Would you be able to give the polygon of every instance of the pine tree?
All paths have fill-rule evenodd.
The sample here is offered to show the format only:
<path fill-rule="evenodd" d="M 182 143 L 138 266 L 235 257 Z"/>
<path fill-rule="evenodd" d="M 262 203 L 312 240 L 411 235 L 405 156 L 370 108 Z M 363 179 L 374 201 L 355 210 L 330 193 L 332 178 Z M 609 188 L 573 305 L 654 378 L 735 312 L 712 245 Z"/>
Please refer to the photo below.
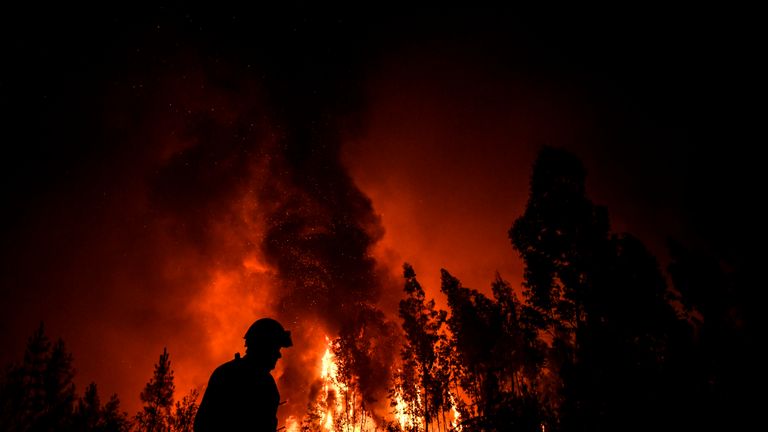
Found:
<path fill-rule="evenodd" d="M 73 361 L 72 356 L 66 349 L 63 340 L 59 339 L 53 347 L 46 366 L 44 376 L 45 409 L 44 416 L 41 420 L 43 430 L 63 430 L 69 427 L 71 421 L 75 399 L 75 389 L 73 381 L 75 373 L 72 365 Z"/>
<path fill-rule="evenodd" d="M 140 396 L 144 406 L 141 412 L 136 415 L 136 422 L 140 430 L 148 432 L 169 432 L 171 428 L 175 386 L 173 380 L 173 372 L 170 365 L 169 354 L 165 348 L 163 352 L 160 356 L 158 362 L 155 366 L 154 375 L 146 385 Z"/>
<path fill-rule="evenodd" d="M 132 426 L 127 414 L 125 411 L 121 411 L 119 397 L 114 393 L 101 411 L 101 430 L 105 432 L 128 432 Z"/>
<path fill-rule="evenodd" d="M 130 423 L 127 417 L 127 413 L 120 411 L 120 403 L 117 395 L 113 394 L 107 403 L 102 406 L 100 400 L 97 387 L 95 383 L 91 383 L 87 387 L 83 396 L 79 398 L 73 417 L 72 428 L 74 432 L 126 432 L 130 430 Z"/>
<path fill-rule="evenodd" d="M 37 428 L 45 411 L 45 381 L 46 369 L 50 356 L 51 342 L 45 334 L 43 322 L 28 341 L 21 368 L 18 372 L 20 384 L 19 419 L 19 430 L 32 430 Z"/>
<path fill-rule="evenodd" d="M 11 431 L 37 431 L 64 430 L 70 428 L 74 399 L 72 356 L 67 352 L 63 340 L 58 340 L 53 346 L 46 334 L 42 323 L 28 340 L 22 363 L 9 368 L 0 392 L 2 396 L 2 414 L 0 418 L 0 429 Z"/>
<path fill-rule="evenodd" d="M 192 432 L 195 415 L 196 415 L 198 406 L 196 402 L 199 396 L 199 391 L 196 389 L 192 389 L 189 393 L 180 400 L 175 403 L 173 415 L 171 421 L 171 430 L 174 432 Z"/>
<path fill-rule="evenodd" d="M 194 389 L 179 401 L 174 402 L 174 394 L 175 390 L 174 377 L 168 352 L 165 347 L 155 367 L 153 376 L 146 385 L 140 396 L 144 405 L 142 409 L 135 417 L 135 425 L 138 430 L 144 432 L 191 432 L 198 406 L 196 401 L 199 395 L 198 390 Z M 105 407 L 105 423 L 120 424 L 119 403 L 115 397 Z"/>
<path fill-rule="evenodd" d="M 42 323 L 28 340 L 22 362 L 8 367 L 6 371 L 0 392 L 2 399 L 2 412 L 0 416 L 0 430 L 9 431 L 23 431 L 30 430 L 36 423 L 44 407 L 44 372 L 50 348 L 50 341 L 45 334 Z"/>
<path fill-rule="evenodd" d="M 96 431 L 101 421 L 101 411 L 102 409 L 96 383 L 91 383 L 86 388 L 84 395 L 78 401 L 74 414 L 73 429 L 79 432 Z"/>
<path fill-rule="evenodd" d="M 33 431 L 124 432 L 129 431 L 130 425 L 126 413 L 119 411 L 119 399 L 115 394 L 105 406 L 101 407 L 96 385 L 93 383 L 86 387 L 85 394 L 81 398 L 76 397 L 73 379 L 75 375 L 72 356 L 61 339 L 52 345 L 45 333 L 42 323 L 28 340 L 22 363 L 8 368 L 0 384 L 0 430 L 25 432 Z"/>

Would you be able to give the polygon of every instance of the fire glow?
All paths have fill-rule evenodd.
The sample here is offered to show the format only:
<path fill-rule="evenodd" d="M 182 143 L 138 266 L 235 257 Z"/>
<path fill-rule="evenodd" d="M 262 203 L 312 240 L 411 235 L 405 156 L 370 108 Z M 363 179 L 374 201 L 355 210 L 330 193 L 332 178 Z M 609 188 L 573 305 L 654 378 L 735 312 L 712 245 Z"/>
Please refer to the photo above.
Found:
<path fill-rule="evenodd" d="M 324 381 L 324 397 L 338 404 L 346 390 L 338 385 L 338 366 L 323 377 L 317 366 L 327 354 L 338 364 L 322 335 L 336 336 L 364 304 L 383 312 L 385 322 L 396 325 L 397 302 L 401 299 L 400 267 L 406 259 L 425 269 L 452 268 L 478 286 L 497 269 L 513 274 L 503 233 L 525 196 L 511 196 L 501 211 L 474 214 L 463 211 L 481 207 L 477 197 L 486 193 L 486 201 L 496 201 L 501 185 L 479 183 L 467 191 L 440 176 L 452 171 L 421 165 L 438 157 L 436 166 L 451 166 L 451 160 L 465 160 L 468 156 L 457 151 L 463 144 L 441 126 L 451 118 L 442 101 L 429 101 L 428 115 L 417 129 L 392 125 L 389 119 L 421 118 L 423 112 L 388 92 L 389 83 L 372 84 L 371 121 L 364 140 L 349 140 L 333 121 L 320 129 L 275 113 L 259 84 L 228 70 L 233 86 L 224 88 L 191 65 L 182 78 L 170 72 L 159 80 L 151 105 L 135 130 L 115 128 L 115 142 L 150 143 L 128 163 L 121 159 L 107 162 L 109 180 L 124 179 L 129 191 L 93 216 L 104 226 L 82 228 L 77 255 L 47 261 L 60 264 L 68 286 L 114 287 L 77 296 L 105 302 L 80 318 L 90 330 L 72 341 L 83 376 L 121 395 L 129 413 L 138 410 L 138 395 L 158 352 L 166 345 L 173 359 L 179 393 L 202 388 L 213 370 L 243 348 L 242 336 L 250 323 L 260 316 L 274 316 L 292 330 L 297 339 L 274 373 L 282 396 L 290 402 L 280 408 L 281 424 L 299 426 L 315 393 L 307 389 L 316 381 Z M 376 355 L 375 378 L 366 373 L 356 397 L 366 401 L 366 420 L 358 408 L 327 409 L 325 420 L 338 423 L 344 417 L 357 418 L 358 430 L 382 429 L 390 419 L 412 427 L 420 418 L 393 413 L 387 396 L 389 372 L 396 368 L 399 346 L 389 345 L 375 334 L 368 338 Z M 484 161 L 488 172 L 516 173 L 524 178 L 524 169 L 503 170 L 493 164 L 514 160 L 526 165 L 525 148 L 521 156 Z M 472 144 L 499 141 L 524 142 L 528 132 L 509 136 L 472 136 Z M 424 281 L 429 295 L 439 299 L 437 271 L 428 271 Z M 79 272 L 84 261 L 93 263 L 94 272 Z M 418 154 L 408 158 L 393 157 L 418 148 Z M 462 211 L 443 207 L 450 202 L 461 203 Z M 130 245 L 127 254 L 108 245 Z M 125 362 L 102 362 L 101 358 L 125 358 Z M 477 232 L 493 233 L 494 243 L 487 240 Z M 50 304 L 67 304 L 68 298 L 58 298 Z M 485 262 L 488 255 L 500 257 L 496 262 Z M 119 111 L 109 115 L 121 118 L 129 113 Z M 71 320 L 50 319 L 55 326 Z M 314 137 L 311 146 L 305 142 L 305 135 Z M 88 208 L 82 201 L 72 208 Z M 47 281 L 57 287 L 63 280 Z M 391 399 L 402 408 L 402 399 Z"/>
<path fill-rule="evenodd" d="M 322 357 L 321 362 L 320 378 L 322 382 L 322 388 L 315 409 L 320 416 L 320 424 L 325 431 L 362 432 L 370 432 L 378 430 L 376 423 L 373 419 L 365 410 L 362 405 L 362 401 L 358 393 L 340 375 L 336 357 L 333 352 L 334 346 L 332 340 L 326 337 L 327 347 Z"/>

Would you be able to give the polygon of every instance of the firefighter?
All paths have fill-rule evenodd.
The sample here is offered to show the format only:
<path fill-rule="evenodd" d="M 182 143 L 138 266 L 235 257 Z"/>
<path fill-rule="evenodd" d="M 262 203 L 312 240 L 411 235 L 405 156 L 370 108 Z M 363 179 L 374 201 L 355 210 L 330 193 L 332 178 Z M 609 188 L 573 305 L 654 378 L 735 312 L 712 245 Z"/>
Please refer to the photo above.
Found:
<path fill-rule="evenodd" d="M 234 359 L 218 367 L 211 376 L 198 410 L 194 423 L 194 432 L 229 431 L 275 432 L 277 428 L 277 410 L 280 403 L 280 396 L 275 382 L 270 372 L 281 357 L 280 349 L 293 346 L 291 336 L 278 321 L 270 318 L 263 318 L 254 322 L 244 335 L 246 354 L 241 358 L 238 352 Z"/>

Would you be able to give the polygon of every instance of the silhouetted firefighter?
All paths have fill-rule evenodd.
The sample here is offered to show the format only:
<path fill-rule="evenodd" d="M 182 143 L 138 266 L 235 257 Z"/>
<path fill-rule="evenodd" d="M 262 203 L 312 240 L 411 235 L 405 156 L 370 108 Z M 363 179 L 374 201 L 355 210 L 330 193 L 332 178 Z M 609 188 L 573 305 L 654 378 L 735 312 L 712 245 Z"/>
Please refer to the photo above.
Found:
<path fill-rule="evenodd" d="M 280 349 L 284 347 L 292 347 L 291 333 L 285 330 L 281 324 L 271 318 L 264 318 L 256 321 L 245 334 L 246 355 L 242 358 L 236 353 L 235 359 L 218 367 L 212 374 L 195 419 L 194 432 L 247 430 L 257 432 L 274 432 L 277 428 L 277 412 L 280 396 L 274 380 L 270 373 L 281 356 Z"/>

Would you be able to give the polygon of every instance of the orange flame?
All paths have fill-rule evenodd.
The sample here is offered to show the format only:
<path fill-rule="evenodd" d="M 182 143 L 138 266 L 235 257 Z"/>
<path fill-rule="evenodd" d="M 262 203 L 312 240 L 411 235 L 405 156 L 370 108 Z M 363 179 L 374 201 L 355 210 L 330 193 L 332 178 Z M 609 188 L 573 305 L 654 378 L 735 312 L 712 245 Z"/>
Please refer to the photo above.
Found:
<path fill-rule="evenodd" d="M 394 414 L 395 418 L 400 426 L 401 430 L 413 430 L 415 424 L 413 416 L 409 415 L 407 412 L 408 405 L 403 398 L 400 388 L 396 388 L 394 395 Z"/>
<path fill-rule="evenodd" d="M 350 387 L 339 375 L 339 368 L 336 357 L 333 352 L 333 342 L 326 336 L 327 346 L 320 365 L 320 378 L 322 382 L 322 390 L 315 408 L 320 417 L 320 425 L 323 431 L 362 432 L 372 432 L 377 430 L 376 423 L 359 405 L 358 397 Z"/>
<path fill-rule="evenodd" d="M 463 429 L 461 425 L 461 417 L 459 412 L 456 408 L 456 403 L 454 398 L 451 392 L 448 392 L 448 394 L 451 406 L 451 411 L 453 415 L 453 419 L 454 420 L 450 421 L 452 431 L 461 432 Z"/>

